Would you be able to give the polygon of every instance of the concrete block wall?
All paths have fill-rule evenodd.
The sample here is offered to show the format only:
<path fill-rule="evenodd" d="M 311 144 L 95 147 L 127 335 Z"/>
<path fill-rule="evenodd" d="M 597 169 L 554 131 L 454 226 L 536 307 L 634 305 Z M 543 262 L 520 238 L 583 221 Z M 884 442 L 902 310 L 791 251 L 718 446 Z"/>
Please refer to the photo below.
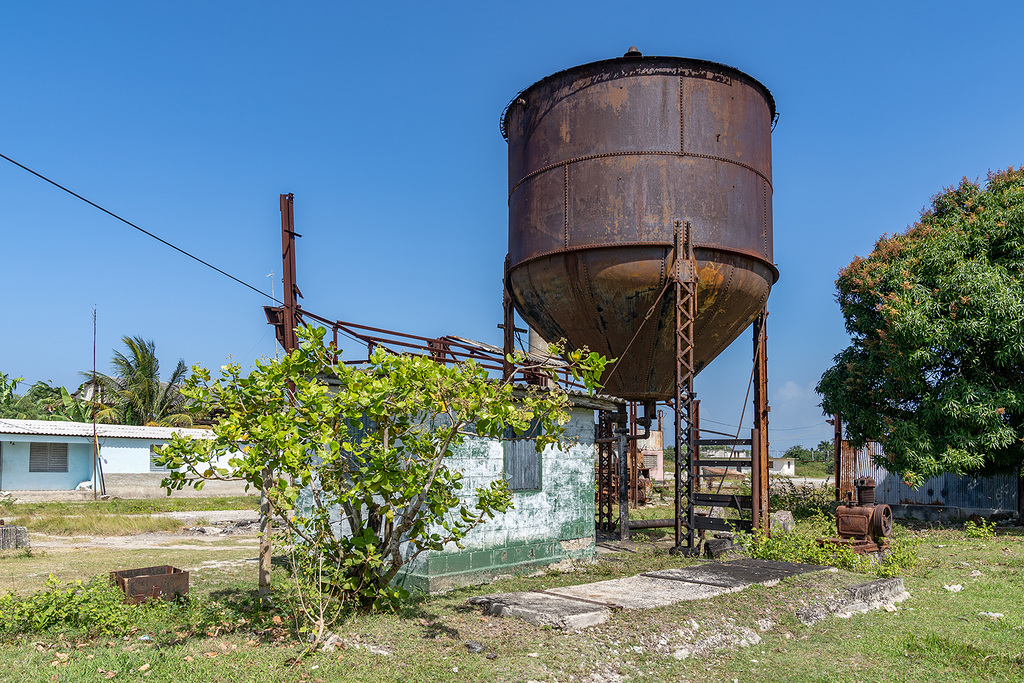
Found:
<path fill-rule="evenodd" d="M 513 491 L 513 509 L 478 526 L 463 541 L 463 550 L 452 546 L 441 552 L 423 553 L 411 564 L 399 581 L 409 589 L 435 592 L 458 586 L 484 582 L 498 575 L 536 571 L 539 567 L 574 560 L 592 559 L 595 553 L 594 490 L 594 414 L 591 409 L 572 409 L 570 422 L 566 426 L 566 448 L 560 449 L 547 448 L 541 455 L 541 488 L 537 491 Z M 462 471 L 464 488 L 459 495 L 471 510 L 475 503 L 477 488 L 487 485 L 504 474 L 505 444 L 494 440 L 470 439 L 448 460 L 448 467 Z"/>

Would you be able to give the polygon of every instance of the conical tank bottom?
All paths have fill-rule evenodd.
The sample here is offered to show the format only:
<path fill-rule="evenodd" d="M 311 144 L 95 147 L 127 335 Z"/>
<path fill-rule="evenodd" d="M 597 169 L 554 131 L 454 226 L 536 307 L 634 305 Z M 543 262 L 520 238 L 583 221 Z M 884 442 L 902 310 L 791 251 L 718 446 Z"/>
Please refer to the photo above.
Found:
<path fill-rule="evenodd" d="M 671 266 L 671 247 L 619 247 L 585 250 L 536 259 L 511 270 L 509 278 L 514 302 L 523 319 L 549 340 L 565 339 L 570 348 L 586 348 L 619 360 L 605 372 L 604 393 L 632 400 L 664 400 L 673 397 L 675 389 L 675 289 L 667 274 Z M 698 280 L 696 306 L 694 355 L 696 372 L 704 368 L 751 324 L 763 307 L 776 276 L 773 268 L 759 259 L 721 251 L 698 249 L 696 253 Z"/>

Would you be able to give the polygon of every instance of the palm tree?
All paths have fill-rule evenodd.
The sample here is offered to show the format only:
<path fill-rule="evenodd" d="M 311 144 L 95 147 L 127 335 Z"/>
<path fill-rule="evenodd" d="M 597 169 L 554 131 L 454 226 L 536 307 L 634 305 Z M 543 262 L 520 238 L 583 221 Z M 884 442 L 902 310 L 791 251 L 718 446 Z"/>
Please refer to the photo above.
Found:
<path fill-rule="evenodd" d="M 188 370 L 183 360 L 179 360 L 174 370 L 166 382 L 161 382 L 159 374 L 159 364 L 155 351 L 155 342 L 137 337 L 124 336 L 122 340 L 127 352 L 115 351 L 111 364 L 113 371 L 112 375 L 97 373 L 96 380 L 99 387 L 97 398 L 101 405 L 97 415 L 97 421 L 128 425 L 191 426 L 192 422 L 186 403 L 179 390 Z M 81 374 L 92 380 L 92 373 Z"/>

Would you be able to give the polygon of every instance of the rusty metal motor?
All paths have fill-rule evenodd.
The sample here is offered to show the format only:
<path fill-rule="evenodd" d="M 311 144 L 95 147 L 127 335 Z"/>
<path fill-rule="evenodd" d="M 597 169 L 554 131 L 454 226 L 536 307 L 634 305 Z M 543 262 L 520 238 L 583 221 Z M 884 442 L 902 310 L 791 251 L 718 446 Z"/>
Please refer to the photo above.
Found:
<path fill-rule="evenodd" d="M 893 518 L 891 508 L 886 504 L 878 504 L 875 499 L 876 481 L 869 477 L 862 477 L 854 481 L 856 493 L 855 499 L 837 508 L 836 513 L 837 538 L 826 541 L 834 544 L 851 546 L 856 552 L 866 553 L 884 550 L 888 544 L 888 537 L 892 531 Z"/>

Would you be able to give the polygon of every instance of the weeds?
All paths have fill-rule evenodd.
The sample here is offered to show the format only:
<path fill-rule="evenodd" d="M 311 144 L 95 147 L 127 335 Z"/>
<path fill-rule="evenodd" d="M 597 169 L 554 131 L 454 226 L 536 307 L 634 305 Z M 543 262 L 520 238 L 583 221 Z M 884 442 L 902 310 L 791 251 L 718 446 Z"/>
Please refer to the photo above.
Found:
<path fill-rule="evenodd" d="M 796 485 L 792 480 L 787 478 L 773 477 L 770 481 L 770 488 L 769 509 L 774 510 L 787 510 L 793 513 L 795 519 L 801 519 L 812 518 L 818 515 L 832 515 L 836 507 L 835 487 L 827 483 L 817 486 L 809 484 Z"/>
<path fill-rule="evenodd" d="M 124 594 L 109 582 L 98 577 L 86 583 L 81 581 L 61 582 L 52 575 L 48 579 L 45 588 L 21 599 L 13 594 L 0 595 L 0 634 L 41 632 L 59 626 L 63 629 L 81 630 L 91 633 L 110 633 L 124 630 L 131 620 L 130 616 L 131 606 L 124 604 Z"/>
<path fill-rule="evenodd" d="M 855 553 L 851 547 L 818 543 L 818 538 L 831 536 L 834 532 L 832 520 L 819 511 L 791 532 L 776 532 L 769 536 L 758 530 L 751 534 L 739 531 L 735 536 L 750 558 L 811 564 L 834 567 L 860 573 L 873 573 L 881 577 L 898 577 L 902 571 L 918 563 L 918 541 L 905 533 L 891 539 L 888 555 L 875 563 L 866 555 Z"/>
<path fill-rule="evenodd" d="M 267 628 L 284 631 L 285 613 L 264 607 L 256 597 L 232 591 L 229 599 L 222 602 L 207 596 L 200 598 L 183 596 L 174 601 L 152 600 L 136 604 L 126 603 L 124 593 L 105 576 L 97 576 L 87 581 L 61 581 L 51 574 L 44 588 L 26 597 L 20 597 L 13 593 L 0 595 L 0 640 L 6 640 L 19 635 L 64 634 L 89 638 L 98 635 L 120 635 L 134 631 L 174 630 L 181 636 L 196 634 L 212 637 L 234 632 L 243 628 L 249 630 Z"/>
<path fill-rule="evenodd" d="M 976 539 L 989 539 L 995 537 L 995 522 L 990 522 L 980 519 L 977 523 L 971 520 L 964 522 L 963 534 L 965 538 Z"/>

